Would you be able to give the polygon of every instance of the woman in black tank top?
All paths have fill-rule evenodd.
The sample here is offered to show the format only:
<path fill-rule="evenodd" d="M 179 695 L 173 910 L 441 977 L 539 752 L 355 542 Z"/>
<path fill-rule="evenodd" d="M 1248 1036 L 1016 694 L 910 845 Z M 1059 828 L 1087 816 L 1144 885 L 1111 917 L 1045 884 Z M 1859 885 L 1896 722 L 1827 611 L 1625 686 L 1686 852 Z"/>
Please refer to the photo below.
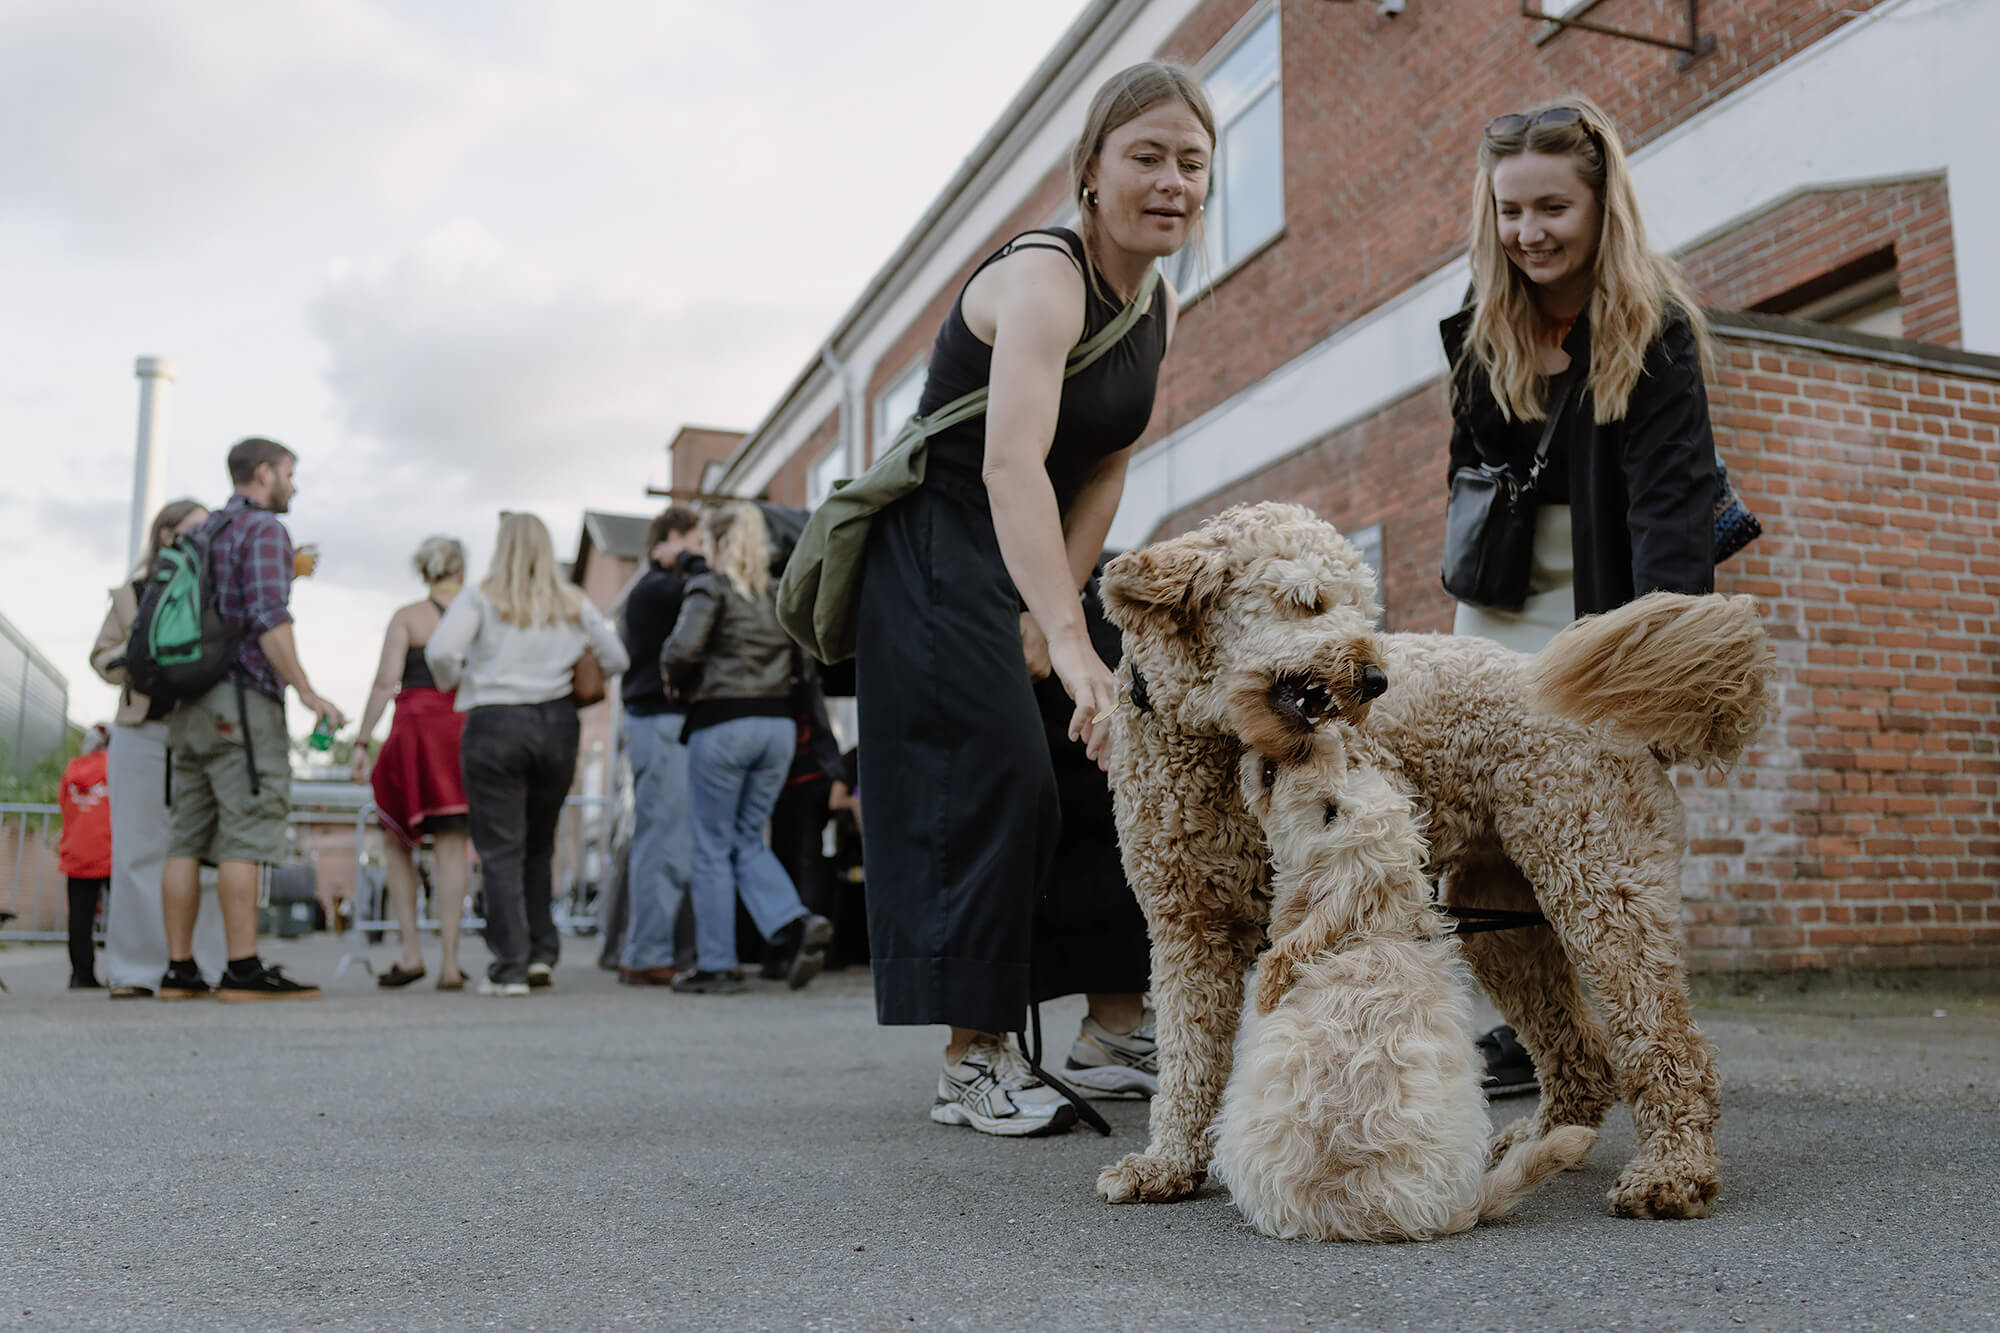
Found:
<path fill-rule="evenodd" d="M 926 484 L 878 517 L 869 545 L 858 628 L 859 760 L 873 968 L 880 1023 L 951 1026 L 932 1119 L 1014 1137 L 1064 1129 L 1076 1112 L 997 1037 L 1021 1029 L 1029 997 L 1031 926 L 1058 832 L 1056 780 L 1031 676 L 1054 674 L 1074 704 L 1067 731 L 1098 760 L 1104 732 L 1093 720 L 1116 700 L 1110 668 L 1091 642 L 1079 593 L 1088 583 L 1121 497 L 1128 452 L 1146 429 L 1178 306 L 1171 286 L 1161 281 L 1142 317 L 1107 354 L 1071 379 L 1062 378 L 1067 352 L 1117 317 L 1153 263 L 1185 245 L 1202 212 L 1215 133 L 1205 98 L 1186 70 L 1153 63 L 1122 71 L 1099 90 L 1071 160 L 1078 228 L 1023 233 L 986 260 L 968 281 L 938 333 L 919 410 L 927 412 L 981 385 L 991 385 L 987 412 L 931 438 Z M 1106 1044 L 1136 1040 L 1140 995 L 1092 996 Z"/>
<path fill-rule="evenodd" d="M 412 562 L 427 586 L 427 597 L 398 609 L 389 622 L 376 677 L 364 709 L 350 762 L 351 780 L 370 783 L 382 839 L 389 903 L 398 923 L 402 958 L 377 980 L 385 988 L 403 987 L 426 975 L 420 941 L 419 880 L 414 856 L 427 836 L 432 840 L 432 877 L 442 954 L 438 988 L 455 991 L 464 985 L 456 951 L 469 877 L 468 809 L 459 757 L 464 716 L 455 710 L 453 693 L 437 689 L 424 650 L 462 584 L 466 559 L 462 544 L 449 537 L 430 537 L 419 548 Z M 392 699 L 396 708 L 388 737 L 378 753 L 371 754 L 372 735 Z"/>

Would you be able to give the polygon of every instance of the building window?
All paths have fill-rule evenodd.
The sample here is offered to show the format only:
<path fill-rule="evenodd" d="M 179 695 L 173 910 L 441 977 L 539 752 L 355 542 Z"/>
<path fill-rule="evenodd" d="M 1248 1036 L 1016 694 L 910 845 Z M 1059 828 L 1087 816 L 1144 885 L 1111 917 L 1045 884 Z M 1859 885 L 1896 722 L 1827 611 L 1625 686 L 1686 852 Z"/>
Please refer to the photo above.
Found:
<path fill-rule="evenodd" d="M 871 458 L 877 457 L 888 443 L 916 413 L 924 388 L 927 371 L 927 361 L 919 361 L 896 379 L 876 399 L 873 415 Z"/>
<path fill-rule="evenodd" d="M 835 482 L 847 476 L 845 450 L 842 444 L 836 443 L 809 466 L 806 479 L 806 504 L 808 508 L 817 508 L 831 493 Z"/>
<path fill-rule="evenodd" d="M 1203 82 L 1216 117 L 1218 141 L 1198 246 L 1192 242 L 1167 263 L 1166 271 L 1184 300 L 1220 279 L 1278 233 L 1283 227 L 1282 95 L 1278 13 L 1273 8 L 1236 37 L 1225 41 L 1204 63 Z"/>
<path fill-rule="evenodd" d="M 1899 283 L 1893 248 L 1886 248 L 1838 267 L 1752 307 L 1755 312 L 1782 315 L 1889 337 L 1903 337 Z"/>
<path fill-rule="evenodd" d="M 1374 577 L 1374 591 L 1381 613 L 1376 622 L 1376 629 L 1385 628 L 1389 619 L 1383 568 L 1383 535 L 1381 525 L 1376 524 L 1346 535 L 1349 542 L 1357 548 Z"/>

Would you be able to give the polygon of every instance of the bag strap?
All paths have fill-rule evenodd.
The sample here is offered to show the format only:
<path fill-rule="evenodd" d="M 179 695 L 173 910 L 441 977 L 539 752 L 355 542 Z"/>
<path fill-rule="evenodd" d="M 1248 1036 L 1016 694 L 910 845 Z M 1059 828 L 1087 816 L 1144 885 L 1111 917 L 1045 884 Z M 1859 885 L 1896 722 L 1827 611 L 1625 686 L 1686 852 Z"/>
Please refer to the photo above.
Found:
<path fill-rule="evenodd" d="M 1522 490 L 1532 492 L 1549 462 L 1549 452 L 1554 433 L 1561 418 L 1573 398 L 1580 376 L 1566 384 L 1549 414 L 1540 435 L 1527 480 Z"/>
<path fill-rule="evenodd" d="M 1144 314 L 1158 285 L 1159 271 L 1156 265 L 1149 266 L 1135 295 L 1112 320 L 1090 338 L 1074 347 L 1068 355 L 1063 374 L 1064 381 L 1079 373 L 1099 359 L 1126 336 Z M 906 426 L 893 447 L 907 450 L 916 443 L 984 412 L 989 397 L 990 385 L 984 385 L 942 406 L 928 416 L 912 418 L 911 424 L 920 428 L 914 431 Z"/>

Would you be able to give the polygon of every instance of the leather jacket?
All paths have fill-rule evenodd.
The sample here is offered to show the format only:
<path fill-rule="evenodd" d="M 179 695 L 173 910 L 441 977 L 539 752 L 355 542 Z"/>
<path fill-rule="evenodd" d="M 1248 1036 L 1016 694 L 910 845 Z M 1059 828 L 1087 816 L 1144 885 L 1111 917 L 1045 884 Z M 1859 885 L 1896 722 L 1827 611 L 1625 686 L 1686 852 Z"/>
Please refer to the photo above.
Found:
<path fill-rule="evenodd" d="M 690 705 L 717 700 L 790 699 L 794 679 L 794 644 L 776 617 L 775 583 L 757 599 L 742 598 L 720 571 L 709 570 L 688 579 L 678 620 L 660 652 L 661 670 Z"/>

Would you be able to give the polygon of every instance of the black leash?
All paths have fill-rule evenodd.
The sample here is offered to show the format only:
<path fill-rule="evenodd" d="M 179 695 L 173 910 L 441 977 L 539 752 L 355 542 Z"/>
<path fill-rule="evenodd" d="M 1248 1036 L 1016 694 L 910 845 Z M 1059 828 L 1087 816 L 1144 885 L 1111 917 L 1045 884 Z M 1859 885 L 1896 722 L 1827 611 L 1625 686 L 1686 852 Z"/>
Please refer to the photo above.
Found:
<path fill-rule="evenodd" d="M 1546 917 L 1538 912 L 1450 905 L 1433 903 L 1434 909 L 1456 921 L 1455 933 L 1462 935 L 1543 926 L 1548 924 Z"/>
<path fill-rule="evenodd" d="M 1038 1004 L 1030 1004 L 1030 1029 L 1033 1039 L 1031 1048 L 1027 1032 L 1015 1034 L 1023 1056 L 1035 1076 L 1062 1095 L 1076 1110 L 1081 1120 L 1104 1136 L 1111 1136 L 1112 1128 L 1095 1108 L 1063 1081 L 1048 1073 L 1041 1065 L 1043 1042 Z"/>

